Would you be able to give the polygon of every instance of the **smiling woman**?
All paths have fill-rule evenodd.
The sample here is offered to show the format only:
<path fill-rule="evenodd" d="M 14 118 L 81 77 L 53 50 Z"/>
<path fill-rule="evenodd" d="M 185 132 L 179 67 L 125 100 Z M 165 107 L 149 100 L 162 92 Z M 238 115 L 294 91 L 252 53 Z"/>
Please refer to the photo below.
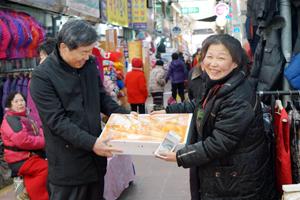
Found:
<path fill-rule="evenodd" d="M 171 105 L 166 108 L 166 113 L 182 112 L 193 112 L 193 122 L 190 128 L 191 139 L 190 144 L 181 149 L 176 152 L 170 152 L 165 154 L 163 159 L 167 161 L 175 161 L 180 166 L 187 168 L 195 168 L 197 173 L 190 177 L 193 179 L 198 178 L 198 188 L 191 188 L 192 195 L 195 190 L 201 193 L 201 200 L 209 200 L 226 199 L 237 200 L 264 199 L 273 200 L 277 199 L 275 194 L 274 179 L 271 168 L 270 153 L 264 132 L 261 108 L 254 89 L 247 78 L 247 71 L 248 59 L 238 40 L 231 36 L 226 35 L 214 35 L 209 37 L 203 42 L 202 51 L 205 85 L 204 92 L 204 96 L 194 102 L 186 102 L 182 104 Z"/>

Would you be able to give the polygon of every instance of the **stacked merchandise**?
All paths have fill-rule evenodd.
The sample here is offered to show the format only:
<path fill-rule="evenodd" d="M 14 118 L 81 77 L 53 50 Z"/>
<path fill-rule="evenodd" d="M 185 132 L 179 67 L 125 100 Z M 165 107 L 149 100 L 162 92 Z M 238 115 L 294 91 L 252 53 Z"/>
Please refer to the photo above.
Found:
<path fill-rule="evenodd" d="M 27 94 L 28 76 L 21 75 L 16 77 L 8 76 L 8 72 L 11 71 L 18 73 L 18 70 L 22 71 L 24 67 L 28 68 L 28 66 L 23 66 L 22 64 L 24 59 L 33 59 L 38 56 L 37 50 L 38 46 L 45 38 L 45 32 L 41 25 L 34 18 L 28 14 L 24 12 L 19 12 L 11 10 L 6 9 L 4 10 L 0 10 L 0 62 L 1 66 L 0 70 L 3 77 L 1 83 L 1 90 L 3 93 L 1 96 L 2 108 L 4 108 L 4 104 L 6 100 L 7 95 L 12 91 L 17 91 L 21 92 L 26 96 Z M 14 63 L 13 66 L 9 64 Z"/>
<path fill-rule="evenodd" d="M 125 106 L 129 106 L 125 104 L 127 104 L 125 88 L 124 81 L 124 73 L 123 75 L 124 67 L 124 63 L 122 62 L 123 54 L 120 52 L 105 52 L 101 49 L 96 49 L 98 50 L 97 52 L 95 48 L 93 51 L 94 56 L 95 56 L 97 61 L 101 67 L 99 67 L 100 72 L 103 82 L 105 88 L 109 95 L 113 97 L 114 100 L 120 103 L 120 105 Z"/>
<path fill-rule="evenodd" d="M 41 25 L 32 17 L 26 13 L 22 12 L 18 12 L 10 10 L 0 10 L 0 59 L 11 59 L 32 58 L 37 56 L 37 52 L 36 50 L 39 44 L 44 40 L 45 36 L 45 32 Z"/>

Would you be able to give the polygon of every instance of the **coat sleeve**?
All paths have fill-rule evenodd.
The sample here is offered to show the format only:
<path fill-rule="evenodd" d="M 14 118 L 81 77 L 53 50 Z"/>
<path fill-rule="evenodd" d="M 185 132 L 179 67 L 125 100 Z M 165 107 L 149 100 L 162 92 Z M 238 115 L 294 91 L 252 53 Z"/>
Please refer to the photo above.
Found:
<path fill-rule="evenodd" d="M 173 70 L 172 63 L 170 63 L 167 74 L 166 78 L 166 82 L 168 82 L 168 81 L 171 77 L 173 73 Z"/>
<path fill-rule="evenodd" d="M 211 134 L 205 139 L 194 144 L 185 146 L 185 147 L 177 152 L 177 161 L 178 165 L 186 168 L 194 166 L 200 166 L 227 155 L 236 147 L 247 132 L 247 128 L 249 128 L 251 123 L 255 116 L 254 112 L 251 105 L 247 101 L 236 100 L 234 101 L 229 101 L 225 102 L 221 105 L 219 113 L 218 112 L 214 126 Z"/>
<path fill-rule="evenodd" d="M 91 135 L 85 131 L 81 129 L 73 122 L 67 117 L 62 104 L 50 79 L 45 73 L 38 69 L 33 72 L 30 87 L 30 92 L 35 103 L 37 107 L 43 123 L 50 129 L 51 133 L 56 135 L 71 143 L 71 144 L 75 146 L 86 150 L 91 151 L 95 143 L 97 138 Z"/>
<path fill-rule="evenodd" d="M 191 102 L 186 102 L 174 104 L 170 105 L 166 107 L 166 112 L 169 113 L 193 113 L 195 108 L 195 101 L 189 101 Z"/>
<path fill-rule="evenodd" d="M 144 95 L 145 99 L 147 99 L 148 95 L 146 80 L 144 74 L 143 75 L 139 77 L 139 82 L 138 80 L 139 84 L 139 89 L 140 93 Z"/>

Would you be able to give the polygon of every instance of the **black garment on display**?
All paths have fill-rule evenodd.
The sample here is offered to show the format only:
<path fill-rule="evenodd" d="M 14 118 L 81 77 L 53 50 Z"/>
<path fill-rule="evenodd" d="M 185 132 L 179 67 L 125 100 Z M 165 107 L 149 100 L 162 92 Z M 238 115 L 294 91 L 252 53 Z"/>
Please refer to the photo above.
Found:
<path fill-rule="evenodd" d="M 293 108 L 289 113 L 289 116 L 291 120 L 290 138 L 291 140 L 291 153 L 292 169 L 292 173 L 293 183 L 300 183 L 300 159 L 299 161 L 300 153 L 300 114 L 297 110 Z"/>
<path fill-rule="evenodd" d="M 265 29 L 262 34 L 254 55 L 254 62 L 251 71 L 251 75 L 250 79 L 253 81 L 256 88 L 259 91 L 271 90 L 277 82 L 282 75 L 283 67 L 285 63 L 285 59 L 283 54 L 281 50 L 281 45 L 280 34 L 279 30 L 284 26 L 283 18 L 279 17 L 275 17 L 270 26 Z"/>
<path fill-rule="evenodd" d="M 278 1 L 276 0 L 248 0 L 247 3 L 247 16 L 252 18 L 251 19 L 253 20 L 253 25 L 258 25 L 259 29 L 267 27 L 272 20 L 274 16 L 278 11 Z"/>

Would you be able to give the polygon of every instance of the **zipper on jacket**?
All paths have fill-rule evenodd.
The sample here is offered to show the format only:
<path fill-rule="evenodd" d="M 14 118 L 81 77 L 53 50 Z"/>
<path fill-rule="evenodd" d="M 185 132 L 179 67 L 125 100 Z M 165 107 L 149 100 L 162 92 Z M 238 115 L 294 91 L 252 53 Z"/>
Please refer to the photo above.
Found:
<path fill-rule="evenodd" d="M 192 151 L 187 152 L 180 155 L 178 155 L 178 159 L 179 158 L 192 154 L 196 152 L 196 150 L 192 150 Z"/>

